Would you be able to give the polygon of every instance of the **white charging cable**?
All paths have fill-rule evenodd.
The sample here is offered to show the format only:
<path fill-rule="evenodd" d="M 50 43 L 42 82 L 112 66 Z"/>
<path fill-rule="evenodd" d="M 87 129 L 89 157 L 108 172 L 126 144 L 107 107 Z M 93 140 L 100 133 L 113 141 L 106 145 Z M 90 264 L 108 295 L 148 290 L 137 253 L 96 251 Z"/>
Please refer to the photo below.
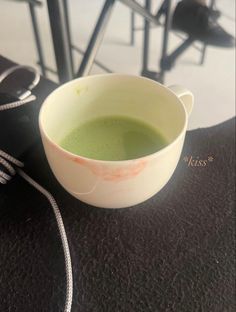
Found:
<path fill-rule="evenodd" d="M 0 167 L 0 184 L 5 184 L 17 173 L 25 180 L 46 197 L 51 205 L 56 219 L 57 224 L 61 239 L 64 255 L 65 262 L 66 280 L 66 298 L 65 303 L 64 312 L 70 312 L 71 310 L 73 295 L 73 282 L 72 267 L 70 251 L 67 237 L 62 217 L 58 206 L 53 196 L 44 188 L 40 185 L 28 175 L 21 169 L 24 165 L 22 162 L 5 152 L 0 149 L 0 164 L 4 169 L 2 171 Z M 36 99 L 36 96 L 32 95 L 31 91 L 38 83 L 40 79 L 40 75 L 38 73 L 34 68 L 27 66 L 22 66 L 18 65 L 5 70 L 0 76 L 0 83 L 7 77 L 16 70 L 21 69 L 25 69 L 29 70 L 34 73 L 34 80 L 25 92 L 18 96 L 20 100 L 6 104 L 0 106 L 0 111 L 14 108 L 23 105 L 32 101 Z"/>

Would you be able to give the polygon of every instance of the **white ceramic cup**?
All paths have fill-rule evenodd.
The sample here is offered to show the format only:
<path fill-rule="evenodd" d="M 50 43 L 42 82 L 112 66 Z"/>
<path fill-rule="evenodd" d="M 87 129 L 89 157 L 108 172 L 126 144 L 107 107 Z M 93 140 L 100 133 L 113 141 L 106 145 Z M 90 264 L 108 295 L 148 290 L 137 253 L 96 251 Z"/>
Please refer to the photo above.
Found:
<path fill-rule="evenodd" d="M 114 74 L 105 74 L 85 77 L 73 80 L 59 87 L 48 96 L 42 106 L 39 117 L 39 123 L 41 135 L 46 155 L 50 166 L 59 183 L 71 194 L 82 201 L 97 207 L 112 208 L 122 208 L 132 206 L 148 199 L 161 190 L 171 177 L 178 163 L 182 149 L 187 126 L 188 118 L 193 106 L 193 96 L 191 92 L 180 86 L 173 86 L 168 88 L 152 80 L 146 78 L 128 75 Z M 167 146 L 155 153 L 137 159 L 118 161 L 104 161 L 91 159 L 73 154 L 65 150 L 58 145 L 61 139 L 75 127 L 89 120 L 98 117 L 111 116 L 114 115 L 130 116 L 143 121 L 157 128 L 169 142 Z"/>

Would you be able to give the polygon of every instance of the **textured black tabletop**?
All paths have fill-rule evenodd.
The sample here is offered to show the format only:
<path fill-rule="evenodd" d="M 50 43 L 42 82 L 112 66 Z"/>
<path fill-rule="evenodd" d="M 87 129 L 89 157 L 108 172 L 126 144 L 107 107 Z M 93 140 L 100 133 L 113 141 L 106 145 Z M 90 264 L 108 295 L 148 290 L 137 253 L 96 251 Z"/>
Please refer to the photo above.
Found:
<path fill-rule="evenodd" d="M 61 210 L 67 232 L 72 256 L 74 280 L 73 312 L 224 312 L 235 312 L 235 243 L 234 212 L 235 194 L 234 173 L 235 157 L 234 144 L 235 120 L 231 119 L 217 126 L 188 132 L 180 162 L 171 180 L 156 196 L 142 204 L 128 209 L 112 210 L 91 207 L 75 199 L 63 190 L 53 176 L 48 166 L 40 141 L 36 141 L 20 158 L 25 162 L 25 171 L 50 191 L 56 199 Z M 23 312 L 58 312 L 63 311 L 65 288 L 65 275 L 63 254 L 55 219 L 47 200 L 17 175 L 7 186 L 0 186 L 0 311 Z M 44 96 L 55 86 L 43 80 L 37 91 L 40 95 L 38 106 Z M 0 70 L 9 63 L 0 57 Z M 15 142 L 21 144 L 16 129 L 14 129 Z M 5 136 L 0 123 L 0 143 Z M 205 166 L 197 166 L 197 160 L 205 160 Z"/>

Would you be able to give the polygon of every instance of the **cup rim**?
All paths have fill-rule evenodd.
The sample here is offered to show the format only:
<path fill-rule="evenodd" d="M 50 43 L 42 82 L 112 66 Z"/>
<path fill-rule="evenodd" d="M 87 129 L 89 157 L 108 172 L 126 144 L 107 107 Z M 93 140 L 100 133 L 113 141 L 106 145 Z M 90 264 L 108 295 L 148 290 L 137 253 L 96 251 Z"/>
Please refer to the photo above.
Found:
<path fill-rule="evenodd" d="M 74 158 L 82 159 L 86 161 L 94 162 L 104 164 L 121 164 L 130 163 L 134 161 L 144 160 L 148 158 L 153 158 L 160 155 L 169 150 L 172 146 L 176 144 L 179 139 L 183 136 L 187 128 L 188 114 L 185 107 L 178 96 L 170 89 L 162 84 L 158 82 L 146 77 L 129 74 L 111 73 L 104 74 L 99 74 L 82 77 L 76 78 L 65 83 L 61 85 L 51 92 L 44 100 L 40 108 L 38 120 L 40 132 L 42 137 L 43 136 L 49 141 L 51 145 L 58 149 L 58 150 L 64 154 Z M 58 144 L 51 139 L 44 129 L 43 124 L 42 118 L 43 108 L 46 104 L 52 95 L 56 93 L 60 88 L 60 90 L 77 81 L 91 78 L 96 77 L 108 77 L 106 76 L 127 77 L 134 78 L 140 80 L 145 80 L 157 85 L 162 88 L 167 92 L 172 94 L 181 106 L 184 112 L 184 117 L 185 117 L 183 126 L 179 133 L 173 141 L 164 147 L 157 151 L 153 153 L 140 157 L 131 159 L 123 160 L 102 160 L 90 158 L 80 155 L 72 153 L 63 148 Z"/>

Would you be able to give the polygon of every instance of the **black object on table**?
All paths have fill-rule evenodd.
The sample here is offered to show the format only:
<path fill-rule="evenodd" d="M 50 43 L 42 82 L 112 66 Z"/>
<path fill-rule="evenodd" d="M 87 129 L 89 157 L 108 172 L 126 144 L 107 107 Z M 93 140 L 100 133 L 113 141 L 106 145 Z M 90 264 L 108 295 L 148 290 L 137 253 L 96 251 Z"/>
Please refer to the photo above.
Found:
<path fill-rule="evenodd" d="M 235 312 L 235 253 L 234 204 L 235 200 L 234 175 L 234 150 L 235 120 L 232 119 L 216 126 L 187 132 L 184 148 L 179 164 L 171 180 L 156 196 L 142 204 L 128 209 L 111 210 L 91 207 L 70 196 L 57 182 L 53 176 L 47 163 L 40 141 L 37 141 L 19 158 L 25 162 L 25 171 L 50 191 L 56 199 L 62 212 L 71 250 L 74 276 L 73 312 L 110 312 L 158 312 L 166 311 L 181 312 L 199 311 L 210 312 Z M 65 289 L 65 273 L 63 253 L 54 216 L 46 199 L 17 175 L 9 184 L 0 187 L 0 311 L 30 311 L 37 312 L 48 311 L 63 312 Z M 38 102 L 32 105 L 35 109 L 35 120 L 43 98 L 56 86 L 43 78 L 36 91 L 39 98 Z M 9 135 L 16 145 L 20 145 L 22 141 L 16 128 L 7 128 Z M 0 147 L 6 141 L 4 124 L 0 123 Z M 0 71 L 12 64 L 4 58 L 0 58 Z M 206 161 L 206 166 L 197 166 L 197 159 Z M 34 132 L 37 137 L 37 127 L 35 126 Z"/>

